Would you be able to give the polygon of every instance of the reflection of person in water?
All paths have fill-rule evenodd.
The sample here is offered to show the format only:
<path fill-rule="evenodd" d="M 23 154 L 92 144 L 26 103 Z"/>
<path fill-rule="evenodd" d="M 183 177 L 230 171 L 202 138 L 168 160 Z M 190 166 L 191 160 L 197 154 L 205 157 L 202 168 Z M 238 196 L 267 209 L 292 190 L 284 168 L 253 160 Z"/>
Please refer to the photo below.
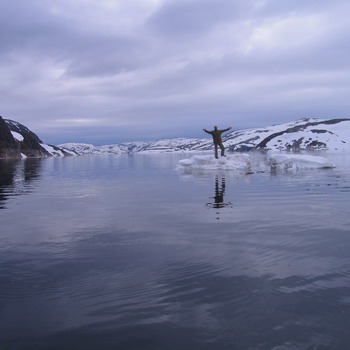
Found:
<path fill-rule="evenodd" d="M 224 202 L 224 199 L 226 187 L 225 177 L 222 176 L 221 178 L 217 175 L 215 178 L 215 193 L 214 197 L 210 197 L 214 199 L 214 202 L 208 203 L 207 202 L 207 206 L 211 208 L 216 209 L 216 213 L 218 216 L 216 219 L 219 220 L 219 214 L 220 214 L 219 209 L 222 209 L 226 207 L 232 208 L 232 203 L 230 202 Z"/>
<path fill-rule="evenodd" d="M 220 147 L 221 151 L 221 156 L 225 156 L 224 151 L 225 153 L 224 145 L 223 147 L 221 135 L 223 133 L 233 128 L 231 127 L 220 130 L 216 127 L 218 126 L 214 126 L 214 130 L 210 131 L 206 130 L 208 129 L 203 129 L 203 131 L 207 133 L 212 135 L 213 139 L 214 146 L 215 150 L 214 149 L 215 154 L 215 158 L 218 159 L 218 147 Z"/>
<path fill-rule="evenodd" d="M 214 199 L 213 208 L 221 208 L 225 206 L 224 201 L 224 196 L 226 187 L 225 182 L 225 178 L 222 178 L 221 181 L 221 188 L 219 185 L 219 179 L 220 178 L 216 177 L 215 182 L 215 196 L 213 197 Z"/>

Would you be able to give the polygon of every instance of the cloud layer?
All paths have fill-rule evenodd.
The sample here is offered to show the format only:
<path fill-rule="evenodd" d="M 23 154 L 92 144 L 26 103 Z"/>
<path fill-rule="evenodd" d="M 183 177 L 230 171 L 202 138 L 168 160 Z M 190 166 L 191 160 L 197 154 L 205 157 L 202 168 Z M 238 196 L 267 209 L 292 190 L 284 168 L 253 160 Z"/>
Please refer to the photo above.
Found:
<path fill-rule="evenodd" d="M 75 141 L 100 144 L 133 140 L 149 140 L 163 137 L 192 136 L 200 137 L 202 128 L 214 125 L 242 128 L 263 126 L 304 117 L 347 117 L 349 108 L 350 49 L 348 43 L 350 31 L 347 15 L 350 5 L 346 0 L 329 2 L 292 0 L 58 0 L 52 2 L 42 0 L 2 0 L 0 6 L 0 116 L 21 122 L 39 134 L 48 143 Z"/>

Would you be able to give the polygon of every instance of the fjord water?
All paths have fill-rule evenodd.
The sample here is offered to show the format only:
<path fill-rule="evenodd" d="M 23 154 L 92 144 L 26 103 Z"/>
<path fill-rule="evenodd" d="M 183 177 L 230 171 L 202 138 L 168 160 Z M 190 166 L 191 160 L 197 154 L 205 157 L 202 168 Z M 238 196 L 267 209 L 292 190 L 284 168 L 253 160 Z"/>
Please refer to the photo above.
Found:
<path fill-rule="evenodd" d="M 233 349 L 242 350 L 346 349 L 349 340 L 350 312 L 350 157 L 343 155 L 335 157 L 336 169 L 301 170 L 297 172 L 253 173 L 213 170 L 181 174 L 174 170 L 178 160 L 190 156 L 185 154 L 156 154 L 152 155 L 91 156 L 5 161 L 0 162 L 0 349 L 46 349 L 143 349 Z"/>

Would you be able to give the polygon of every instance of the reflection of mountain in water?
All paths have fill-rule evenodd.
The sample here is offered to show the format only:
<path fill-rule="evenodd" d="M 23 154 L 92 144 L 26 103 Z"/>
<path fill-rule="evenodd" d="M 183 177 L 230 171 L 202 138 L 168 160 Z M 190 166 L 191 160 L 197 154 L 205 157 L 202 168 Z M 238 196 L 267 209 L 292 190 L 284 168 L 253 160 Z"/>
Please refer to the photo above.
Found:
<path fill-rule="evenodd" d="M 29 159 L 21 160 L 10 159 L 6 160 L 0 160 L 0 209 L 5 208 L 5 201 L 10 197 L 30 192 L 33 188 L 33 181 L 39 178 L 40 174 L 41 163 L 42 159 Z"/>

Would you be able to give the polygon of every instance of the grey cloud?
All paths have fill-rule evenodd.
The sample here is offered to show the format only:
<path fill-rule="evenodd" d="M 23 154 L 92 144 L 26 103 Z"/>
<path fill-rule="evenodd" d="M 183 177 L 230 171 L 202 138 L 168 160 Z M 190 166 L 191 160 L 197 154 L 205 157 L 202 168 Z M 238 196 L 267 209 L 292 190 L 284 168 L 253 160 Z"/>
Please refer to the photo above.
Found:
<path fill-rule="evenodd" d="M 318 13 L 326 11 L 333 11 L 338 6 L 347 5 L 347 0 L 335 0 L 330 2 L 328 1 L 310 0 L 306 1 L 302 0 L 267 0 L 261 2 L 261 6 L 257 8 L 259 14 L 265 17 L 269 17 L 279 15 L 285 16 L 287 14 L 294 13 L 303 14 L 314 13 Z"/>
<path fill-rule="evenodd" d="M 80 26 L 64 17 L 53 13 L 49 7 L 49 2 L 42 1 L 4 0 L 1 6 L 0 17 L 0 52 L 5 56 L 1 60 L 5 60 L 8 53 L 19 53 L 29 55 L 33 54 L 44 57 L 49 57 L 57 61 L 69 61 L 66 74 L 80 76 L 115 74 L 120 71 L 133 69 L 141 64 L 140 55 L 142 51 L 146 52 L 146 44 L 135 37 L 129 37 L 108 33 L 97 33 L 89 31 L 89 22 L 86 23 L 86 27 Z"/>
<path fill-rule="evenodd" d="M 346 14 L 350 6 L 345 1 L 259 0 L 254 1 L 204 0 L 164 0 L 134 25 L 130 31 L 104 27 L 103 16 L 97 21 L 84 13 L 84 18 L 71 15 L 72 8 L 69 2 L 59 0 L 60 12 L 52 11 L 50 2 L 42 0 L 3 0 L 0 5 L 0 71 L 2 78 L 0 82 L 0 100 L 3 116 L 17 120 L 33 128 L 47 142 L 79 141 L 101 143 L 175 136 L 201 136 L 201 128 L 215 124 L 233 124 L 238 128 L 260 126 L 308 116 L 344 116 L 350 107 L 347 96 L 349 92 L 348 78 L 350 74 L 350 50 L 348 44 L 350 32 Z M 82 9 L 93 4 L 100 9 L 100 2 L 79 2 Z M 133 23 L 133 11 L 128 11 L 129 22 Z M 84 118 L 82 126 L 73 122 Z"/>
<path fill-rule="evenodd" d="M 34 48 L 39 46 L 43 49 L 42 45 L 54 46 L 57 39 L 67 37 L 68 32 L 67 27 L 67 23 L 62 23 L 48 11 L 47 3 L 39 1 L 7 0 L 3 0 L 1 4 L 0 19 L 1 51 L 12 50 L 17 50 Z"/>
<path fill-rule="evenodd" d="M 238 18 L 243 10 L 248 7 L 249 2 L 223 0 L 172 0 L 164 2 L 161 8 L 150 18 L 149 25 L 156 29 L 159 34 L 171 37 L 187 37 L 191 38 L 197 35 L 203 35 L 212 29 L 216 25 Z"/>
<path fill-rule="evenodd" d="M 71 53 L 69 57 L 71 61 L 67 68 L 66 75 L 71 76 L 88 76 L 111 75 L 135 69 L 145 65 L 145 62 L 140 59 L 140 55 L 142 51 L 147 52 L 147 46 L 141 41 L 134 39 L 129 39 L 114 37 L 90 38 L 84 42 L 79 41 L 72 49 L 73 54 Z"/>

